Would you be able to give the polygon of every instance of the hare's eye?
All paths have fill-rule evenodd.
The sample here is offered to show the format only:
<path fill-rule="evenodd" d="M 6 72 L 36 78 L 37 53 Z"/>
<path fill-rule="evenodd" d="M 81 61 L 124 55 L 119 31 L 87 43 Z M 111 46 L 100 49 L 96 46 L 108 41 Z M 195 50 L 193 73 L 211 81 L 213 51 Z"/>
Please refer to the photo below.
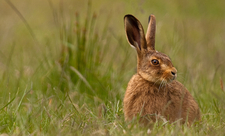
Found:
<path fill-rule="evenodd" d="M 153 65 L 158 65 L 159 63 L 159 61 L 155 59 L 154 59 L 151 61 Z"/>

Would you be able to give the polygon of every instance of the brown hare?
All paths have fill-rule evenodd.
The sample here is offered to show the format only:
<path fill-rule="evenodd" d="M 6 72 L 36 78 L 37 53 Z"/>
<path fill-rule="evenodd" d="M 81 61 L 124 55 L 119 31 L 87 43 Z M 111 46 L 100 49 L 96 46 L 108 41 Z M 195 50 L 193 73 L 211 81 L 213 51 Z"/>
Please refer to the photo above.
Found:
<path fill-rule="evenodd" d="M 186 88 L 179 82 L 174 79 L 177 77 L 177 71 L 173 64 L 168 56 L 155 50 L 155 42 L 156 22 L 154 14 L 150 16 L 146 36 L 144 36 L 144 31 L 142 26 L 138 19 L 131 15 L 126 15 L 124 18 L 125 30 L 128 41 L 130 45 L 136 49 L 137 53 L 137 72 L 131 79 L 128 84 L 123 102 L 124 102 L 124 113 L 126 121 L 130 121 L 137 116 L 140 116 L 140 122 L 145 124 L 150 122 L 150 120 L 155 121 L 161 118 L 165 119 L 171 123 L 177 121 L 183 124 L 187 121 L 188 124 L 192 124 L 196 120 L 200 120 L 200 111 L 198 105 L 192 96 Z"/>

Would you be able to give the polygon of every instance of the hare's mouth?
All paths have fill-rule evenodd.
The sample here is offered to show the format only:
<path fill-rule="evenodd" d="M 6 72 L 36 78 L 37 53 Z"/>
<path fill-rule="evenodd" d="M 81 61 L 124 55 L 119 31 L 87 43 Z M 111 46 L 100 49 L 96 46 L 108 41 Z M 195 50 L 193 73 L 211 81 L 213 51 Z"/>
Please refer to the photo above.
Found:
<path fill-rule="evenodd" d="M 176 76 L 172 76 L 172 77 L 167 78 L 167 83 L 171 83 L 172 81 L 176 79 Z"/>
<path fill-rule="evenodd" d="M 167 83 L 169 83 L 176 79 L 177 75 L 178 74 L 165 74 L 162 78 L 162 80 L 166 80 Z"/>
<path fill-rule="evenodd" d="M 167 77 L 162 77 L 157 81 L 155 82 L 158 84 L 162 86 L 163 85 L 165 85 L 172 82 L 172 81 L 176 79 L 176 76 L 171 76 Z"/>

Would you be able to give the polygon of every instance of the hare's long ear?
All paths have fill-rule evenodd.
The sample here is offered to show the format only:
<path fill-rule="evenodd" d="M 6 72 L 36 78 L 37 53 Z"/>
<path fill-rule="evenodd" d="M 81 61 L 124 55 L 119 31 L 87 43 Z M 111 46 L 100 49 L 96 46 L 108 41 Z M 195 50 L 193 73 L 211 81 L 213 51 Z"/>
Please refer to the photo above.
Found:
<path fill-rule="evenodd" d="M 144 34 L 144 32 L 143 28 L 141 24 L 134 16 L 130 15 L 125 15 L 124 20 L 126 36 L 127 36 L 127 39 L 129 43 L 132 47 L 136 48 L 137 52 L 140 53 L 142 49 L 147 49 L 146 42 Z"/>
<path fill-rule="evenodd" d="M 150 50 L 155 50 L 155 39 L 156 25 L 156 20 L 154 15 L 150 15 L 149 18 L 149 22 L 146 35 L 147 49 Z"/>

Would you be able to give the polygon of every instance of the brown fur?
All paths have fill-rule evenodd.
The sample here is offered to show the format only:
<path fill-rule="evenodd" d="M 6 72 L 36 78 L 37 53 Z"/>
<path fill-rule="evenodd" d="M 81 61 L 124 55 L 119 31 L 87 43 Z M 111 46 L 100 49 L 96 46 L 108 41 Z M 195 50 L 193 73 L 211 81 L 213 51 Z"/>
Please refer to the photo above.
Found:
<path fill-rule="evenodd" d="M 154 121 L 155 121 L 157 116 L 161 116 L 168 121 L 173 122 L 180 119 L 180 123 L 185 123 L 186 119 L 190 125 L 196 120 L 200 120 L 200 111 L 198 105 L 192 96 L 184 86 L 179 82 L 175 80 L 177 75 L 177 71 L 173 64 L 168 56 L 155 50 L 155 32 L 156 28 L 154 15 L 150 15 L 150 23 L 147 30 L 146 38 L 145 40 L 143 28 L 141 24 L 136 18 L 131 15 L 126 15 L 124 19 L 125 19 L 125 28 L 128 41 L 131 45 L 136 48 L 137 52 L 137 73 L 131 79 L 128 84 L 124 99 L 124 110 L 125 120 L 130 121 L 138 115 L 142 116 L 141 121 L 145 124 L 149 122 L 149 118 Z M 154 64 L 152 60 L 157 60 L 159 64 Z"/>

